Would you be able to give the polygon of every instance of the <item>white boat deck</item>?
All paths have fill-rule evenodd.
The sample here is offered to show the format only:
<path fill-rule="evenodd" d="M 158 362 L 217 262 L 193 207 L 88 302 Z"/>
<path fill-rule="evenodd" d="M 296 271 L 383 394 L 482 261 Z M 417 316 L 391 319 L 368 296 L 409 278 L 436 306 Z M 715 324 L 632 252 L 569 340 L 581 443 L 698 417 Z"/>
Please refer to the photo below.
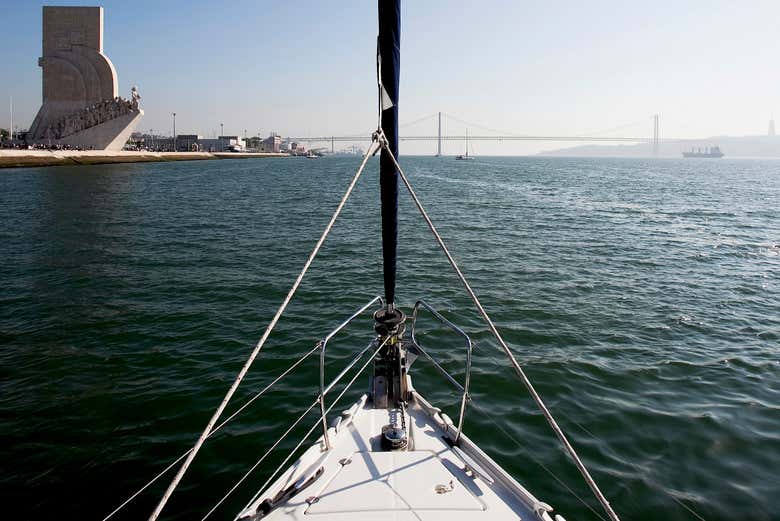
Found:
<path fill-rule="evenodd" d="M 255 519 L 285 520 L 324 519 L 340 521 L 366 520 L 488 520 L 536 520 L 551 521 L 550 507 L 536 499 L 462 434 L 454 450 L 450 441 L 455 435 L 451 421 L 413 391 L 405 416 L 409 442 L 407 450 L 387 451 L 380 444 L 382 427 L 392 422 L 390 416 L 400 414 L 398 410 L 374 409 L 364 396 L 348 411 L 344 411 L 329 430 L 331 450 L 327 451 L 322 437 L 262 495 L 242 513 L 243 519 L 251 519 L 263 502 L 286 490 L 299 490 L 276 504 L 265 516 L 259 515 Z"/>

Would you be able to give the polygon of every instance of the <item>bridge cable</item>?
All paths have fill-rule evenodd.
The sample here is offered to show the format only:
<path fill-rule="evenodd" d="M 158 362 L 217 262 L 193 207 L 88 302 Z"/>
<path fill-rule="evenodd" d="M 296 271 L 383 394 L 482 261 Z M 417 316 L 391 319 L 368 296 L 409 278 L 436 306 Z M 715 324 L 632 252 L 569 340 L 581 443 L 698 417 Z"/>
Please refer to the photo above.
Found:
<path fill-rule="evenodd" d="M 410 122 L 402 124 L 399 124 L 399 128 L 404 128 L 409 127 L 432 118 L 436 117 L 438 115 L 435 113 L 422 117 Z"/>
<path fill-rule="evenodd" d="M 352 136 L 359 140 L 370 139 L 371 134 L 375 131 L 374 127 L 369 129 L 365 129 L 359 132 L 346 133 L 344 136 Z M 436 116 L 436 112 L 407 123 L 399 124 L 399 128 L 405 128 L 416 124 Z M 326 142 L 335 138 L 341 140 L 342 136 L 322 136 L 311 138 L 303 138 L 311 142 L 315 142 L 314 140 Z"/>
<path fill-rule="evenodd" d="M 610 133 L 615 131 L 633 127 L 637 127 L 641 125 L 644 125 L 645 121 L 643 120 L 624 124 L 614 127 L 609 128 L 604 130 L 596 131 L 590 131 L 575 135 L 574 137 L 584 137 L 597 136 Z"/>
<path fill-rule="evenodd" d="M 442 113 L 449 118 L 459 122 L 468 126 L 479 128 L 485 130 L 503 135 L 515 136 L 519 134 L 509 132 L 504 131 L 506 130 L 501 130 L 481 125 L 461 119 L 451 114 L 447 113 Z"/>

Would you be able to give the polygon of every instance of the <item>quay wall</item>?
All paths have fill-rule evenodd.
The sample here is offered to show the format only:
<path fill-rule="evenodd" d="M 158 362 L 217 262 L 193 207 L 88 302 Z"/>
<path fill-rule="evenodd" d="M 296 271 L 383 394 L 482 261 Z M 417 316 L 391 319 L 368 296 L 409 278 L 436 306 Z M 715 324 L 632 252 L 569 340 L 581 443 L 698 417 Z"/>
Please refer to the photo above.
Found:
<path fill-rule="evenodd" d="M 274 157 L 287 157 L 287 154 L 275 153 L 219 153 L 197 152 L 158 152 L 112 151 L 32 150 L 10 150 L 0 150 L 0 168 L 53 166 L 64 165 L 83 165 L 121 163 L 156 162 L 202 160 L 229 159 L 244 159 Z"/>

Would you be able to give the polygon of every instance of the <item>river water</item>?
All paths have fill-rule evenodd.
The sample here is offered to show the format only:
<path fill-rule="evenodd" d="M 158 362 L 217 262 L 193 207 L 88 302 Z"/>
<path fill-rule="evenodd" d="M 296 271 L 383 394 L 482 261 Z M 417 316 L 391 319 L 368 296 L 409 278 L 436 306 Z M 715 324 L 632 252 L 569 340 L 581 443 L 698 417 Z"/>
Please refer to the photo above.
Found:
<path fill-rule="evenodd" d="M 780 161 L 497 158 L 482 157 L 470 162 L 430 158 L 404 158 L 403 164 L 451 250 L 520 361 L 612 503 L 624 519 L 780 520 Z M 22 519 L 64 518 L 100 519 L 193 443 L 298 273 L 357 166 L 358 157 L 332 157 L 310 162 L 293 158 L 5 170 L 0 177 L 0 489 Z M 604 516 L 498 349 L 403 191 L 400 207 L 398 303 L 407 309 L 422 297 L 475 337 L 473 399 L 464 430 L 534 494 L 571 520 Z M 372 162 L 284 318 L 237 394 L 232 411 L 351 313 L 382 290 L 377 165 Z M 169 519 L 199 519 L 260 456 L 317 394 L 317 360 L 313 356 L 207 444 L 166 510 Z M 215 513 L 214 519 L 233 517 L 316 419 L 313 414 Z M 429 318 L 421 318 L 422 341 L 458 379 L 463 377 L 463 345 Z M 372 336 L 369 314 L 332 341 L 327 374 L 334 375 Z M 412 371 L 416 387 L 455 418 L 459 397 L 422 359 Z M 162 479 L 116 518 L 137 519 L 149 513 L 167 481 Z M 345 408 L 367 388 L 363 375 L 342 400 Z"/>

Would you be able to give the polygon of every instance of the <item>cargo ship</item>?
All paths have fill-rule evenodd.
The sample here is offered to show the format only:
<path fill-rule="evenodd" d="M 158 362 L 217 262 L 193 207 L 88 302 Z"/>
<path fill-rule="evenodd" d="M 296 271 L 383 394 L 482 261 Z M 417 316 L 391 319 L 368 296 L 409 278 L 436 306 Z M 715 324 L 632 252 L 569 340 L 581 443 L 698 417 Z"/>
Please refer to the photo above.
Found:
<path fill-rule="evenodd" d="M 724 155 L 718 146 L 714 146 L 709 148 L 700 148 L 696 149 L 692 148 L 690 152 L 683 152 L 683 157 L 688 158 L 722 158 Z"/>

